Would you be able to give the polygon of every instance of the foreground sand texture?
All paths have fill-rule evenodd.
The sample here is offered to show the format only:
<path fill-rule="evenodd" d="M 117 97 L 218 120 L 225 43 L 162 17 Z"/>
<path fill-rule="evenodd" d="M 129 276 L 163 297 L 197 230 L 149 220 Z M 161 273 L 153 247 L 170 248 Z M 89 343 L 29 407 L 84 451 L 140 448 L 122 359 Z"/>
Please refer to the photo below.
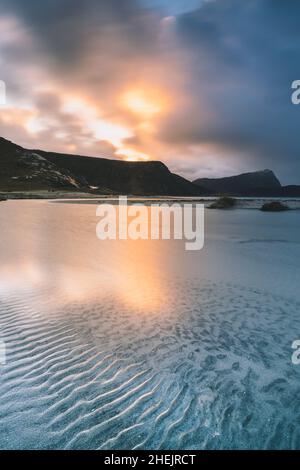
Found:
<path fill-rule="evenodd" d="M 0 337 L 6 344 L 7 360 L 0 370 L 0 448 L 113 449 L 213 449 L 300 448 L 299 413 L 299 366 L 293 365 L 291 343 L 300 336 L 299 254 L 299 211 L 269 214 L 241 209 L 230 211 L 207 211 L 205 249 L 196 253 L 185 252 L 183 242 L 143 241 L 99 242 L 95 235 L 95 205 L 54 203 L 43 201 L 7 201 L 0 206 L 1 237 L 0 242 Z"/>

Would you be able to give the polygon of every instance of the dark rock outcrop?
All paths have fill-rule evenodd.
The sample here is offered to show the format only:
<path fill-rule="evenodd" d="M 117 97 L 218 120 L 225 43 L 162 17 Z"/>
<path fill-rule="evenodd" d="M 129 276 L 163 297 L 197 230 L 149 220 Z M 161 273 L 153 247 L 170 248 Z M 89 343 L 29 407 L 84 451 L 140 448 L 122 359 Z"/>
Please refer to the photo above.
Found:
<path fill-rule="evenodd" d="M 266 212 L 279 212 L 289 210 L 289 207 L 281 202 L 279 201 L 274 201 L 270 202 L 264 203 L 260 210 Z"/>
<path fill-rule="evenodd" d="M 212 203 L 208 208 L 211 209 L 228 209 L 233 208 L 236 204 L 236 200 L 233 198 L 226 196 L 222 197 Z"/>

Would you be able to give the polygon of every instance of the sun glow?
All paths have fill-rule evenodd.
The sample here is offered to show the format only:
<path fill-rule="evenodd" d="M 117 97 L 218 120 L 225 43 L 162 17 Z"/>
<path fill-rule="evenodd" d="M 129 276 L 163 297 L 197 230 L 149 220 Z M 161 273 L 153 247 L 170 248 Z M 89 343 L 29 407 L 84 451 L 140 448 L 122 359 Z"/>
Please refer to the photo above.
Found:
<path fill-rule="evenodd" d="M 75 95 L 68 95 L 65 98 L 61 107 L 61 112 L 67 115 L 76 116 L 82 127 L 97 141 L 104 141 L 112 145 L 112 151 L 115 156 L 127 161 L 147 161 L 151 159 L 150 155 L 133 147 L 129 146 L 129 139 L 136 137 L 136 130 L 139 129 L 144 135 L 150 133 L 150 126 L 153 131 L 151 122 L 145 119 L 136 124 L 136 129 L 130 125 L 123 124 L 124 119 L 117 121 L 106 120 L 99 108 L 83 98 Z M 129 107 L 136 112 L 141 113 L 145 116 L 149 117 L 160 111 L 160 106 L 157 101 L 151 101 L 141 91 L 126 93 L 126 102 Z M 30 115 L 26 123 L 27 131 L 33 133 L 38 133 L 44 130 L 43 122 L 38 116 Z M 63 139 L 66 137 L 63 131 L 59 131 L 54 134 L 56 138 Z M 75 144 L 69 144 L 68 151 L 75 153 L 77 149 Z"/>
<path fill-rule="evenodd" d="M 129 138 L 133 136 L 132 132 L 128 129 L 119 125 L 112 123 L 100 119 L 98 120 L 92 121 L 88 123 L 88 128 L 92 131 L 94 135 L 97 139 L 106 141 L 110 143 L 116 148 L 122 147 L 123 140 Z"/>
<path fill-rule="evenodd" d="M 90 105 L 82 100 L 75 98 L 68 98 L 65 102 L 63 109 L 64 112 L 70 114 L 79 114 L 84 123 L 85 127 L 93 134 L 94 138 L 108 142 L 117 148 L 121 148 L 124 140 L 133 136 L 132 131 L 128 128 L 119 124 L 108 121 L 102 118 L 97 108 Z"/>
<path fill-rule="evenodd" d="M 134 162 L 135 161 L 146 161 L 150 160 L 150 156 L 146 154 L 133 149 L 127 148 L 120 148 L 114 153 L 118 156 L 125 157 L 125 160 L 128 161 Z"/>
<path fill-rule="evenodd" d="M 35 134 L 41 132 L 47 128 L 43 123 L 42 120 L 37 117 L 30 117 L 27 121 L 25 125 L 26 130 L 30 133 L 33 134 Z"/>
<path fill-rule="evenodd" d="M 159 113 L 163 110 L 164 106 L 164 100 L 156 93 L 148 93 L 143 90 L 138 89 L 136 90 L 132 90 L 125 93 L 122 98 L 122 105 L 130 111 L 142 117 L 146 118 L 150 118 Z"/>

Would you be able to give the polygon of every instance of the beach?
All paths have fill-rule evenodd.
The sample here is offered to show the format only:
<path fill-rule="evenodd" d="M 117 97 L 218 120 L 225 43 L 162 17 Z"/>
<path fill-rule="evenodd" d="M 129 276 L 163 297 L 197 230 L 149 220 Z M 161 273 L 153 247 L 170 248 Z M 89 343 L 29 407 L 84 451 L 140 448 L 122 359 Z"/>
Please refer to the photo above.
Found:
<path fill-rule="evenodd" d="M 0 449 L 300 449 L 299 409 L 299 367 L 292 363 L 292 343 L 300 337 L 300 273 L 299 210 L 266 214 L 254 209 L 259 207 L 257 201 L 228 211 L 205 210 L 205 247 L 197 252 L 186 252 L 183 240 L 98 240 L 95 233 L 97 221 L 95 201 L 8 200 L 0 204 L 0 338 L 6 347 L 6 363 L 0 366 Z"/>

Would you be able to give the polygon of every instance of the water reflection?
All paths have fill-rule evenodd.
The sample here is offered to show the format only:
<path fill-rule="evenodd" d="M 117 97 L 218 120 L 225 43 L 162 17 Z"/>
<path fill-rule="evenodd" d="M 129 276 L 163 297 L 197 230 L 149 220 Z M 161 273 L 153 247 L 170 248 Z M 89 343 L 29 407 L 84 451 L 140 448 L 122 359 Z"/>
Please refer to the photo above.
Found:
<path fill-rule="evenodd" d="M 0 218 L 2 230 L 0 250 L 0 284 L 2 291 L 43 288 L 43 286 L 52 287 L 56 305 L 61 298 L 71 301 L 99 299 L 109 293 L 113 294 L 117 300 L 139 310 L 148 311 L 167 304 L 162 278 L 171 267 L 172 258 L 166 246 L 167 242 L 142 240 L 100 241 L 96 236 L 96 225 L 95 206 L 54 204 L 43 201 L 34 202 L 22 201 L 15 202 L 11 201 L 1 208 Z"/>
<path fill-rule="evenodd" d="M 294 242 L 300 231 L 298 213 L 276 214 L 272 222 L 258 211 L 209 212 L 205 248 L 199 252 L 186 252 L 182 241 L 99 241 L 96 236 L 95 205 L 59 204 L 42 201 L 9 201 L 0 205 L 0 299 L 1 303 L 0 339 L 6 342 L 7 360 L 0 372 L 0 448 L 145 449 L 299 448 L 298 404 L 299 374 L 290 359 L 290 346 L 300 328 L 299 311 L 299 268 L 300 244 Z"/>

